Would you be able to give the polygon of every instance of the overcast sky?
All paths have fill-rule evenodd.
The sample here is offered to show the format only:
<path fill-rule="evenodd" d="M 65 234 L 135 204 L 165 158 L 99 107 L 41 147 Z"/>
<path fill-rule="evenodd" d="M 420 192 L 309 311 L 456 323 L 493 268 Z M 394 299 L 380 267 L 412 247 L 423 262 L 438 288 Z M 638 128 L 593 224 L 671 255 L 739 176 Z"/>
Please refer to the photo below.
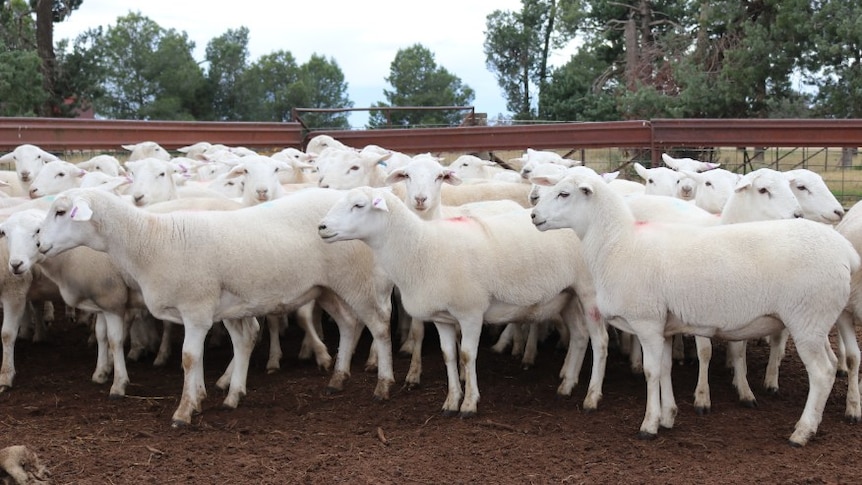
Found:
<path fill-rule="evenodd" d="M 437 0 L 433 1 L 385 0 L 346 1 L 342 0 L 278 1 L 272 0 L 214 1 L 149 0 L 145 2 L 121 0 L 84 0 L 81 6 L 66 20 L 55 25 L 55 40 L 71 39 L 91 27 L 115 25 L 117 18 L 138 11 L 164 28 L 185 31 L 195 44 L 194 58 L 202 62 L 207 42 L 229 30 L 244 26 L 249 29 L 249 47 L 251 61 L 277 50 L 291 51 L 298 64 L 304 64 L 315 53 L 335 60 L 345 75 L 349 97 L 357 107 L 368 107 L 379 101 L 386 102 L 383 89 L 392 89 L 384 79 L 398 50 L 419 43 L 431 51 L 438 66 L 446 69 L 475 91 L 474 105 L 477 112 L 487 113 L 490 119 L 508 111 L 494 75 L 486 68 L 483 48 L 486 16 L 494 10 L 519 10 L 521 0 Z M 361 129 L 367 120 L 367 112 L 358 112 L 351 115 L 351 126 Z"/>

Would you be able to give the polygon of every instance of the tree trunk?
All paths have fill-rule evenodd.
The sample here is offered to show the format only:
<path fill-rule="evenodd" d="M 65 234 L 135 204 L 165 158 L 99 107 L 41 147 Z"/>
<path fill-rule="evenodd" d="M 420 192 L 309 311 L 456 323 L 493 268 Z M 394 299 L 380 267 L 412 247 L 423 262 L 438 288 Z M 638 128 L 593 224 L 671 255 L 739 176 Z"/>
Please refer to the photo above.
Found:
<path fill-rule="evenodd" d="M 36 31 L 37 51 L 42 63 L 42 72 L 43 78 L 42 83 L 44 91 L 48 94 L 48 98 L 39 109 L 40 116 L 50 117 L 54 115 L 53 108 L 55 101 L 54 79 L 55 67 L 55 55 L 53 47 L 53 0 L 38 0 L 36 4 Z"/>

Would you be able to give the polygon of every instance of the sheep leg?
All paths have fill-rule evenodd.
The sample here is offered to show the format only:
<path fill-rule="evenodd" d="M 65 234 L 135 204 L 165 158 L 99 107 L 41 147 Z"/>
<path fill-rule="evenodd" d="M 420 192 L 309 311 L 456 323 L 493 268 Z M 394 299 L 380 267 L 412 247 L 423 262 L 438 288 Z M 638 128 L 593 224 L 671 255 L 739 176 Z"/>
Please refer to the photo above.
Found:
<path fill-rule="evenodd" d="M 636 335 L 643 350 L 643 369 L 647 390 L 646 412 L 638 434 L 639 439 L 656 439 L 660 421 L 662 417 L 662 404 L 661 400 L 662 392 L 662 368 L 664 359 L 665 339 L 660 333 L 650 334 L 645 333 Z M 636 328 L 643 326 L 651 326 L 650 322 L 629 322 L 631 327 Z"/>
<path fill-rule="evenodd" d="M 847 366 L 848 386 L 846 401 L 845 418 L 851 422 L 858 422 L 862 421 L 862 404 L 860 404 L 859 376 L 860 356 L 860 351 L 855 330 L 855 323 L 852 315 L 845 311 L 840 315 L 836 323 L 840 340 L 844 342 L 845 354 L 845 365 Z"/>
<path fill-rule="evenodd" d="M 359 322 L 334 295 L 322 294 L 317 300 L 323 310 L 327 312 L 335 321 L 339 331 L 339 341 L 333 373 L 324 392 L 329 395 L 343 391 L 345 383 L 350 378 L 350 361 L 358 342 L 361 329 Z"/>
<path fill-rule="evenodd" d="M 461 333 L 460 361 L 464 374 L 464 397 L 460 407 L 459 416 L 464 419 L 477 415 L 477 408 L 480 397 L 478 383 L 476 362 L 483 321 L 481 316 L 476 317 L 459 318 Z"/>
<path fill-rule="evenodd" d="M 454 325 L 442 323 L 434 322 L 438 331 L 441 349 L 447 373 L 448 390 L 446 399 L 443 405 L 442 412 L 444 416 L 452 416 L 456 415 L 459 409 L 459 404 L 463 396 L 461 385 L 457 360 L 456 355 L 456 333 Z"/>
<path fill-rule="evenodd" d="M 55 316 L 53 303 L 49 300 L 45 300 L 40 307 L 33 307 L 36 309 L 34 323 L 34 328 L 33 343 L 47 342 L 49 340 L 48 335 L 48 327 L 54 322 Z"/>
<path fill-rule="evenodd" d="M 375 317 L 368 315 L 368 319 L 362 318 L 373 337 L 372 349 L 376 349 L 378 382 L 374 392 L 374 398 L 377 400 L 388 400 L 391 388 L 395 381 L 392 358 L 392 349 L 390 328 L 388 315 L 385 318 L 381 315 Z"/>
<path fill-rule="evenodd" d="M 695 341 L 698 358 L 698 378 L 694 396 L 694 404 L 695 410 L 698 415 L 704 415 L 709 413 L 711 409 L 711 401 L 708 372 L 710 362 L 712 355 L 712 344 L 710 339 L 706 337 L 696 336 Z"/>
<path fill-rule="evenodd" d="M 229 409 L 234 409 L 238 406 L 240 398 L 246 395 L 246 387 L 249 362 L 259 333 L 260 327 L 258 320 L 253 316 L 240 319 L 226 319 L 224 324 L 232 341 L 234 356 L 231 362 L 228 386 L 220 379 L 220 388 L 228 387 L 228 394 L 223 402 L 222 407 Z"/>
<path fill-rule="evenodd" d="M 525 341 L 526 341 L 523 330 L 523 324 L 513 324 L 513 325 L 511 356 L 516 357 L 523 354 L 525 349 Z"/>
<path fill-rule="evenodd" d="M 129 382 L 125 361 L 124 346 L 126 331 L 125 321 L 122 315 L 106 312 L 100 312 L 99 315 L 104 319 L 110 351 L 113 359 L 114 377 L 109 396 L 113 399 L 125 396 L 126 388 Z"/>
<path fill-rule="evenodd" d="M 526 341 L 524 345 L 524 352 L 522 358 L 522 369 L 527 370 L 534 365 L 537 353 L 538 343 L 538 337 L 540 329 L 538 324 L 531 324 L 528 329 Z"/>
<path fill-rule="evenodd" d="M 586 353 L 588 342 L 588 331 L 587 326 L 582 323 L 572 312 L 564 310 L 564 320 L 570 328 L 568 332 L 569 338 L 568 348 L 566 354 L 559 376 L 562 380 L 557 389 L 557 395 L 561 397 L 570 397 L 573 389 L 578 384 L 579 376 Z"/>
<path fill-rule="evenodd" d="M 644 352 L 642 348 L 641 344 L 637 335 L 632 334 L 630 339 L 631 341 L 631 348 L 629 357 L 631 372 L 635 375 L 643 374 L 644 370 L 643 355 Z"/>
<path fill-rule="evenodd" d="M 673 337 L 669 337 L 664 339 L 664 346 L 662 354 L 660 386 L 661 400 L 661 412 L 660 425 L 669 430 L 673 427 L 678 410 L 673 392 L 671 374 L 673 363 Z"/>
<path fill-rule="evenodd" d="M 491 348 L 492 351 L 496 353 L 503 353 L 508 347 L 512 343 L 513 335 L 516 330 L 516 324 L 510 323 L 505 326 L 503 330 L 500 334 L 497 341 Z"/>
<path fill-rule="evenodd" d="M 277 372 L 280 368 L 280 361 L 283 355 L 280 343 L 280 328 L 281 324 L 280 315 L 272 314 L 265 315 L 269 338 L 269 357 L 266 366 L 266 373 L 271 374 Z M 227 331 L 230 335 L 230 330 Z"/>
<path fill-rule="evenodd" d="M 847 352 L 841 332 L 837 332 L 837 343 L 838 351 L 837 370 L 836 375 L 839 377 L 846 377 L 848 373 Z M 845 310 L 839 318 L 850 318 L 852 322 L 853 316 Z M 843 317 L 845 313 L 847 316 Z"/>
<path fill-rule="evenodd" d="M 96 338 L 97 348 L 97 359 L 96 368 L 91 378 L 94 383 L 103 384 L 107 382 L 112 371 L 113 367 L 107 333 L 107 323 L 101 311 L 96 314 L 96 319 L 94 327 L 94 333 Z"/>
<path fill-rule="evenodd" d="M 332 363 L 332 359 L 325 344 L 320 337 L 322 333 L 321 316 L 321 311 L 312 301 L 297 309 L 296 313 L 297 325 L 305 331 L 299 355 L 300 359 L 308 359 L 313 352 L 316 362 L 319 368 L 328 371 Z"/>
<path fill-rule="evenodd" d="M 778 380 L 780 363 L 785 354 L 786 346 L 789 335 L 789 331 L 785 328 L 769 336 L 769 340 L 770 350 L 768 362 L 764 379 L 764 387 L 769 394 L 776 395 L 779 390 Z"/>
<path fill-rule="evenodd" d="M 6 291 L 0 298 L 2 300 L 3 316 L 2 330 L 0 328 L 0 340 L 2 340 L 2 364 L 0 364 L 0 393 L 4 392 L 12 387 L 14 377 L 16 373 L 14 362 L 14 351 L 19 329 L 26 313 L 25 309 L 26 303 L 26 299 L 21 295 L 15 295 L 16 292 Z"/>
<path fill-rule="evenodd" d="M 171 347 L 173 328 L 175 324 L 171 322 L 162 320 L 162 333 L 160 345 L 155 359 L 153 365 L 159 367 L 166 365 L 171 353 Z"/>
<path fill-rule="evenodd" d="M 804 410 L 790 438 L 791 446 L 804 446 L 816 432 L 821 420 L 826 402 L 834 384 L 835 376 L 835 365 L 831 362 L 828 349 L 829 345 L 828 338 L 816 338 L 810 335 L 792 335 L 796 344 L 797 351 L 808 373 L 809 391 Z"/>
<path fill-rule="evenodd" d="M 182 350 L 182 364 L 184 372 L 184 381 L 182 395 L 180 402 L 172 417 L 172 426 L 176 427 L 191 424 L 192 413 L 201 411 L 202 400 L 206 398 L 206 391 L 203 370 L 203 353 L 206 336 L 213 324 L 212 318 L 204 316 L 196 318 L 184 318 L 185 333 Z"/>
<path fill-rule="evenodd" d="M 412 349 L 410 352 L 411 356 L 410 366 L 407 374 L 405 382 L 408 389 L 416 388 L 420 385 L 422 369 L 422 347 L 424 339 L 424 330 L 425 322 L 419 319 L 411 319 Z"/>
<path fill-rule="evenodd" d="M 740 402 L 745 407 L 753 408 L 757 406 L 756 399 L 751 389 L 747 379 L 747 361 L 746 357 L 747 341 L 744 340 L 740 341 L 731 341 L 727 343 L 727 351 L 730 356 L 733 369 L 733 384 L 737 390 Z"/>

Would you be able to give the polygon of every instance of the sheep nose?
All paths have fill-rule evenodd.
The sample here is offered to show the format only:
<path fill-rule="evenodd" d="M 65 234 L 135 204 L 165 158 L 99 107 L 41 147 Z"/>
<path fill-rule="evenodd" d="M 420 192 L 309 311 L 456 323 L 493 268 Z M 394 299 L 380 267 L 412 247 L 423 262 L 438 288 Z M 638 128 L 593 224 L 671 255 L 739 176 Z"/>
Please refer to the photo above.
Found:
<path fill-rule="evenodd" d="M 427 197 L 423 196 L 418 196 L 414 198 L 414 199 L 418 205 L 425 205 L 423 204 L 427 201 Z"/>
<path fill-rule="evenodd" d="M 29 191 L 29 197 L 32 199 L 38 198 L 38 188 L 31 188 Z"/>
<path fill-rule="evenodd" d="M 134 197 L 134 201 L 135 203 L 139 203 L 144 197 L 144 195 L 135 195 Z"/>
<path fill-rule="evenodd" d="M 11 269 L 12 269 L 13 273 L 17 274 L 23 262 L 19 260 L 10 260 L 9 263 Z"/>
<path fill-rule="evenodd" d="M 793 213 L 794 218 L 803 218 L 804 216 L 802 212 L 801 211 L 797 211 Z"/>
<path fill-rule="evenodd" d="M 525 179 L 529 179 L 529 176 L 531 172 L 531 170 L 525 169 L 521 171 L 521 177 Z"/>
<path fill-rule="evenodd" d="M 327 227 L 325 223 L 320 223 L 318 226 L 318 231 L 325 230 Z"/>
<path fill-rule="evenodd" d="M 531 219 L 535 220 L 534 219 L 536 218 L 536 214 L 533 212 L 531 212 Z"/>
<path fill-rule="evenodd" d="M 24 171 L 20 173 L 20 177 L 22 181 L 28 181 L 30 177 L 30 172 L 28 171 Z"/>
<path fill-rule="evenodd" d="M 843 209 L 837 209 L 833 212 L 838 216 L 839 220 L 842 219 L 845 213 Z"/>

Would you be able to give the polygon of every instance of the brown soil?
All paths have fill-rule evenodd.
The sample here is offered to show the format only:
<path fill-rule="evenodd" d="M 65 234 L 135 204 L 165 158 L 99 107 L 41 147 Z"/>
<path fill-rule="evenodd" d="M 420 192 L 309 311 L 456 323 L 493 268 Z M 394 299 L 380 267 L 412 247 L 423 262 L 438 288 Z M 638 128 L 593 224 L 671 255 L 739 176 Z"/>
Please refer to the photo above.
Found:
<path fill-rule="evenodd" d="M 208 397 L 192 426 L 175 430 L 169 425 L 181 391 L 180 340 L 174 343 L 174 355 L 166 369 L 156 369 L 148 362 L 130 363 L 129 397 L 121 400 L 108 400 L 108 385 L 95 385 L 89 380 L 95 364 L 95 349 L 87 347 L 87 329 L 60 322 L 53 329 L 50 344 L 18 343 L 16 387 L 0 396 L 0 447 L 25 444 L 38 454 L 52 472 L 55 483 L 203 483 L 327 483 L 854 483 L 862 482 L 862 426 L 843 421 L 846 378 L 837 379 L 817 436 L 803 449 L 789 447 L 787 440 L 803 408 L 808 383 L 798 356 L 789 352 L 781 369 L 781 394 L 770 397 L 760 387 L 768 348 L 749 345 L 749 373 L 760 407 L 751 410 L 738 404 L 724 360 L 723 346 L 717 345 L 711 375 L 713 410 L 708 416 L 697 416 L 691 404 L 697 370 L 693 364 L 675 366 L 673 378 L 680 412 L 673 430 L 662 430 L 655 441 L 639 441 L 636 435 L 646 406 L 644 377 L 632 375 L 623 359 L 612 350 L 599 411 L 587 414 L 579 410 L 589 372 L 589 359 L 571 401 L 554 396 L 563 355 L 550 344 L 543 345 L 535 367 L 525 371 L 514 357 L 491 353 L 489 338 L 483 341 L 478 360 L 481 401 L 476 419 L 443 418 L 439 412 L 446 393 L 445 371 L 433 328 L 426 338 L 423 387 L 411 391 L 397 386 L 389 402 L 372 401 L 376 375 L 362 371 L 369 338 L 363 338 L 346 391 L 333 397 L 323 394 L 329 376 L 310 363 L 296 359 L 300 334 L 294 326 L 286 331 L 281 373 L 265 374 L 266 345 L 259 345 L 253 357 L 247 395 L 236 410 L 221 410 L 222 393 L 213 386 L 230 357 L 227 347 L 206 350 Z M 396 357 L 396 379 L 403 380 L 409 360 Z M 326 327 L 326 343 L 334 354 L 337 329 Z"/>

